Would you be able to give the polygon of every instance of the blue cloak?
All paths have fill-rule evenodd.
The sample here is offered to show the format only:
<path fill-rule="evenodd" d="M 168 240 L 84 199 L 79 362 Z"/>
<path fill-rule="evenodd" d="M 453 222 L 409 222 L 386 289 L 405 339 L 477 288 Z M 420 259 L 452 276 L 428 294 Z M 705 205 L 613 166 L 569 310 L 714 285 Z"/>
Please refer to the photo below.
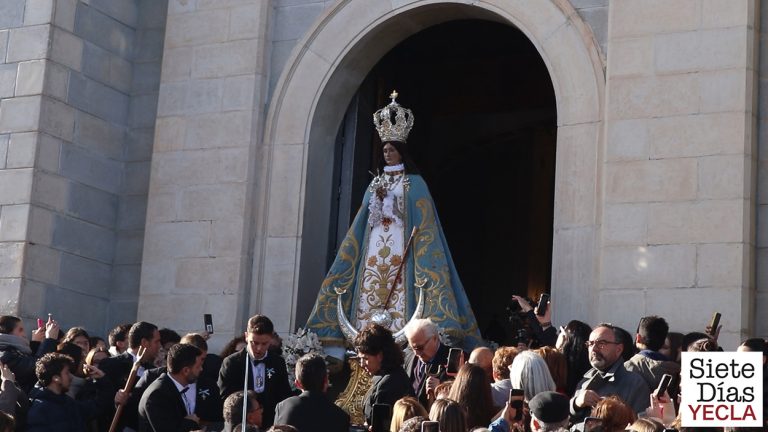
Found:
<path fill-rule="evenodd" d="M 456 270 L 427 185 L 420 175 L 406 174 L 410 186 L 405 190 L 405 204 L 404 231 L 407 238 L 415 225 L 419 230 L 414 238 L 404 271 L 406 323 L 416 309 L 418 289 L 415 281 L 424 282 L 425 307 L 422 317 L 431 319 L 442 328 L 449 337 L 451 345 L 460 347 L 469 351 L 481 344 L 481 338 L 472 309 Z M 325 345 L 343 346 L 345 342 L 337 316 L 337 302 L 335 288 L 347 291 L 341 297 L 346 315 L 352 324 L 356 326 L 354 314 L 359 296 L 358 288 L 361 280 L 370 229 L 368 222 L 371 188 L 368 188 L 363 199 L 363 203 L 345 237 L 334 261 L 320 288 L 317 299 L 306 326 L 317 334 Z"/>

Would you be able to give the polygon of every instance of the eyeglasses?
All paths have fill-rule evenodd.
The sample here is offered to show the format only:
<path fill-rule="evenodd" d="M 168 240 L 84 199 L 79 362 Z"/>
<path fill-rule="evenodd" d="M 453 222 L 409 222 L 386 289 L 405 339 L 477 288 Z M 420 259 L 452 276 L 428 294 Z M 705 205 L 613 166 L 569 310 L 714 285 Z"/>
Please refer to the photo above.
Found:
<path fill-rule="evenodd" d="M 605 347 L 605 345 L 610 344 L 617 345 L 621 345 L 621 343 L 617 342 L 610 341 L 604 340 L 591 340 L 586 342 L 585 341 L 585 346 L 588 348 L 594 347 L 599 350 Z"/>
<path fill-rule="evenodd" d="M 415 351 L 422 351 L 435 339 L 434 335 L 427 340 L 427 341 L 422 344 L 419 345 L 413 344 L 410 345 L 412 350 Z"/>

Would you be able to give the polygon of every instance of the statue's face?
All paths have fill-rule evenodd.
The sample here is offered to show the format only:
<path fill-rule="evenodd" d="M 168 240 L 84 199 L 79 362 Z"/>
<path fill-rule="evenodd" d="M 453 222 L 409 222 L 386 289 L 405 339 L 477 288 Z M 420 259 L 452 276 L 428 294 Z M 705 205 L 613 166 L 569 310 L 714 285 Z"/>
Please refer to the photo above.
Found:
<path fill-rule="evenodd" d="M 398 151 L 395 146 L 390 143 L 386 143 L 383 147 L 383 156 L 386 164 L 390 166 L 396 165 L 402 163 L 402 157 Z"/>

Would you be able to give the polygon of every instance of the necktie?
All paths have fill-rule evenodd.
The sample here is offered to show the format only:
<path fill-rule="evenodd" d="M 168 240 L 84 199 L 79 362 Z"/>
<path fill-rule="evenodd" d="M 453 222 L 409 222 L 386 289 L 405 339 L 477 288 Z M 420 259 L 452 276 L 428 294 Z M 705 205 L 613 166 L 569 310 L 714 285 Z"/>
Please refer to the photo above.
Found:
<path fill-rule="evenodd" d="M 426 364 L 419 358 L 416 364 L 415 379 L 413 384 L 414 392 L 418 397 L 425 375 L 426 369 Z"/>
<path fill-rule="evenodd" d="M 184 387 L 180 392 L 181 395 L 185 405 L 186 410 L 188 415 L 192 413 L 191 412 L 189 401 L 187 398 L 186 393 L 189 389 L 189 387 Z"/>

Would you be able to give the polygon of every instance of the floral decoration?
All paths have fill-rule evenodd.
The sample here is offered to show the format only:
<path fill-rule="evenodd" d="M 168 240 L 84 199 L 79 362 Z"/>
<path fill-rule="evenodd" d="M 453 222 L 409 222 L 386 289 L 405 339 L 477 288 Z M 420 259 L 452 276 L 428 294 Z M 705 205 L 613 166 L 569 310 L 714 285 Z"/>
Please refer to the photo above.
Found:
<path fill-rule="evenodd" d="M 305 329 L 299 328 L 296 333 L 291 333 L 282 340 L 282 355 L 286 361 L 289 383 L 295 391 L 295 369 L 298 359 L 307 354 L 312 353 L 317 354 L 325 358 L 326 354 L 324 352 L 323 347 L 317 335 L 309 329 Z"/>

